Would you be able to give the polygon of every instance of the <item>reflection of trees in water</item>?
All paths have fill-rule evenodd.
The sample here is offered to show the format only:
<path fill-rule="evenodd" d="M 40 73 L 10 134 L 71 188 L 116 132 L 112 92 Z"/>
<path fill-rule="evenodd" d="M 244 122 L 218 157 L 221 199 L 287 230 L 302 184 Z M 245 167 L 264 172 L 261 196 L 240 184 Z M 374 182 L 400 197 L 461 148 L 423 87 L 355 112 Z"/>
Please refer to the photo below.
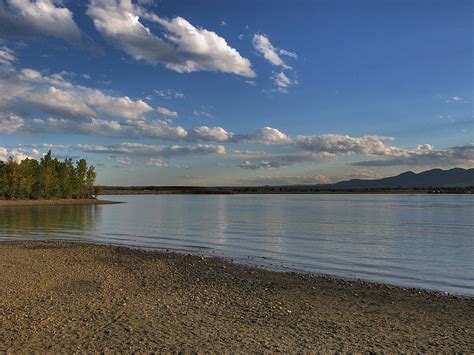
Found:
<path fill-rule="evenodd" d="M 9 231 L 19 234 L 26 234 L 34 232 L 42 232 L 46 233 L 50 232 L 67 231 L 85 231 L 92 230 L 101 217 L 101 206 L 91 205 L 82 205 L 80 206 L 65 206 L 43 207 L 35 206 L 4 208 L 0 208 L 0 229 L 2 229 L 4 234 L 8 234 Z"/>

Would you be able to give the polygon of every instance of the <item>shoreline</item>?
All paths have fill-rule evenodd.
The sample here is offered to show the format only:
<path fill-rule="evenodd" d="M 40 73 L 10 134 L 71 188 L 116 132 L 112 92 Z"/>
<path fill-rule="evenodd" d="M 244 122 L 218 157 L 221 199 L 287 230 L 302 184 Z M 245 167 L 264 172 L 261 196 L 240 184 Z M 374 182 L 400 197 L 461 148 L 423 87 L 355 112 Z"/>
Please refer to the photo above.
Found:
<path fill-rule="evenodd" d="M 267 191 L 245 192 L 241 191 L 237 192 L 225 191 L 201 191 L 197 192 L 189 191 L 164 191 L 142 190 L 114 190 L 105 190 L 100 193 L 101 196 L 114 195 L 346 195 L 350 194 L 363 195 L 381 195 L 385 194 L 390 195 L 398 194 L 409 195 L 418 194 L 423 195 L 446 194 L 450 195 L 454 194 L 459 195 L 469 195 L 469 193 L 460 193 L 440 192 L 435 193 L 425 190 L 410 190 L 388 191 L 343 191 L 345 190 L 337 191 L 296 191 L 292 192 L 284 191 Z"/>
<path fill-rule="evenodd" d="M 0 350 L 60 350 L 105 351 L 109 350 L 178 351 L 234 350 L 238 352 L 257 351 L 405 351 L 413 352 L 448 351 L 471 351 L 474 347 L 473 334 L 474 298 L 363 281 L 340 279 L 330 276 L 277 272 L 230 262 L 224 259 L 184 255 L 174 252 L 152 251 L 116 246 L 67 242 L 0 242 L 2 296 L 0 300 L 0 323 L 5 325 L 0 332 Z"/>
<path fill-rule="evenodd" d="M 103 200 L 93 199 L 52 199 L 48 200 L 44 199 L 38 200 L 0 200 L 0 207 L 28 206 L 53 206 L 76 205 L 91 205 L 114 204 L 124 203 L 123 202 Z"/>

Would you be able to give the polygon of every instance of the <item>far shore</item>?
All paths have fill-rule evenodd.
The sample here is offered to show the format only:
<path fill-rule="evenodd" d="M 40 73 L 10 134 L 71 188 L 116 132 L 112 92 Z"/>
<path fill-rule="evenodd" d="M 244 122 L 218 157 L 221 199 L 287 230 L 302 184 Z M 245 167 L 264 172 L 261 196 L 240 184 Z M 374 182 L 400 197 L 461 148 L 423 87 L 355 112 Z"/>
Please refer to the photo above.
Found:
<path fill-rule="evenodd" d="M 308 185 L 292 185 L 288 186 L 104 186 L 100 188 L 100 195 L 148 195 L 173 194 L 233 195 L 246 194 L 469 194 L 473 192 L 471 188 L 379 188 L 359 189 L 355 188 L 351 189 L 335 189 L 321 188 Z"/>
<path fill-rule="evenodd" d="M 25 241 L 0 243 L 0 351 L 11 352 L 186 352 L 234 352 L 241 353 L 302 352 L 461 353 L 474 350 L 474 298 L 373 283 L 291 273 L 275 272 L 232 263 L 218 258 L 209 258 L 165 252 L 139 250 L 122 247 L 64 242 Z"/>
<path fill-rule="evenodd" d="M 134 190 L 104 190 L 99 194 L 104 196 L 111 195 L 262 195 L 301 195 L 330 194 L 334 195 L 341 194 L 379 194 L 377 195 L 386 194 L 427 194 L 432 193 L 426 190 L 408 190 L 376 191 L 277 191 L 273 190 L 261 191 L 190 191 L 178 190 L 172 191 Z"/>
<path fill-rule="evenodd" d="M 46 206 L 69 205 L 91 205 L 114 204 L 120 203 L 122 202 L 104 200 L 94 199 L 46 199 L 30 200 L 32 199 L 24 200 L 0 200 L 0 207 L 21 206 Z"/>

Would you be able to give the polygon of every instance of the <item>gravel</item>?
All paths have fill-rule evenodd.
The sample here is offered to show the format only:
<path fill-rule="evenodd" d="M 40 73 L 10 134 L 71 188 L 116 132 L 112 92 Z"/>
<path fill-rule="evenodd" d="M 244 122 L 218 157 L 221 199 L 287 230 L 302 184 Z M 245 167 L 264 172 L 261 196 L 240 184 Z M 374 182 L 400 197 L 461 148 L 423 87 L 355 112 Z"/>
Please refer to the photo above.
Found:
<path fill-rule="evenodd" d="M 380 352 L 474 352 L 474 298 L 450 295 L 365 282 L 290 273 L 281 273 L 235 264 L 216 258 L 205 258 L 165 252 L 152 252 L 121 247 L 63 242 L 28 242 L 0 242 L 0 351 L 99 352 L 116 351 L 131 352 L 168 351 L 201 352 L 211 351 L 244 353 L 251 352 L 325 352 L 329 351 Z"/>

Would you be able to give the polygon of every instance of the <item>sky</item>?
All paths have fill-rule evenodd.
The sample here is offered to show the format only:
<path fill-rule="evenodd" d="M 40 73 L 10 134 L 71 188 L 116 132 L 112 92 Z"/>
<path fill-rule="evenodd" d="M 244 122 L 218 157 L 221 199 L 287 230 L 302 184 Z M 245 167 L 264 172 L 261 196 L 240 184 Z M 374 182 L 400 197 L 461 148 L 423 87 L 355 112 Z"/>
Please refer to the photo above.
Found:
<path fill-rule="evenodd" d="M 243 0 L 237 1 L 205 0 L 0 0 L 0 160 L 39 158 L 50 149 L 59 159 L 84 157 L 96 167 L 99 185 L 261 185 L 329 183 L 354 178 L 370 179 L 393 175 L 409 170 L 417 172 L 433 168 L 474 167 L 473 64 L 473 2 L 469 0 L 444 1 L 372 0 Z"/>

